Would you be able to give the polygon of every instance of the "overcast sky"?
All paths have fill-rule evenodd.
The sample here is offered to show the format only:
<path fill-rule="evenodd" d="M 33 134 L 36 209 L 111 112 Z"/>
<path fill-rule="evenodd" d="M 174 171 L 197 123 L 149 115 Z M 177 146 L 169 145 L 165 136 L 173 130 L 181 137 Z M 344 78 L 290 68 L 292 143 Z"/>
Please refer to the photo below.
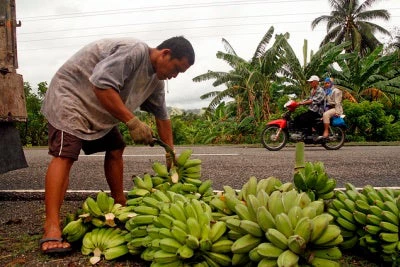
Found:
<path fill-rule="evenodd" d="M 322 15 L 328 15 L 331 11 L 327 0 L 174 0 L 70 0 L 66 1 L 56 0 L 16 0 L 17 19 L 23 24 L 17 30 L 19 73 L 35 88 L 38 83 L 45 81 L 49 82 L 56 71 L 66 60 L 85 44 L 98 39 L 116 37 L 135 37 L 147 42 L 151 47 L 155 47 L 164 40 L 172 36 L 183 35 L 192 42 L 196 55 L 196 62 L 189 70 L 168 82 L 167 105 L 186 109 L 207 107 L 210 100 L 200 100 L 201 95 L 211 91 L 224 89 L 212 87 L 211 82 L 194 83 L 191 78 L 209 71 L 229 71 L 229 66 L 223 61 L 216 58 L 217 51 L 225 51 L 221 40 L 225 37 L 241 58 L 250 59 L 262 37 L 272 25 L 275 29 L 274 34 L 290 33 L 289 42 L 300 59 L 301 58 L 304 39 L 308 40 L 308 49 L 316 51 L 326 31 L 326 25 L 322 24 L 311 31 L 311 21 Z M 400 0 L 381 0 L 371 9 L 387 9 L 392 17 L 390 22 L 373 21 L 389 30 L 400 27 Z"/>

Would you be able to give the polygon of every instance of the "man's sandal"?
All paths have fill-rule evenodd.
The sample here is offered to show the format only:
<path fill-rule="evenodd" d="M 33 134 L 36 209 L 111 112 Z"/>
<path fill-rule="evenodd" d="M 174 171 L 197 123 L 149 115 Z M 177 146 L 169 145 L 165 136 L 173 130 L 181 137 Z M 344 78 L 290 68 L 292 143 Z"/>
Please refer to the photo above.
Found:
<path fill-rule="evenodd" d="M 53 248 L 43 249 L 42 245 L 47 242 L 57 242 L 64 243 L 64 240 L 61 238 L 42 238 L 44 239 L 40 239 L 39 244 L 41 252 L 45 254 L 60 253 L 64 253 L 69 252 L 73 249 L 70 247 L 65 247 L 67 248 L 61 247 L 57 247 Z"/>

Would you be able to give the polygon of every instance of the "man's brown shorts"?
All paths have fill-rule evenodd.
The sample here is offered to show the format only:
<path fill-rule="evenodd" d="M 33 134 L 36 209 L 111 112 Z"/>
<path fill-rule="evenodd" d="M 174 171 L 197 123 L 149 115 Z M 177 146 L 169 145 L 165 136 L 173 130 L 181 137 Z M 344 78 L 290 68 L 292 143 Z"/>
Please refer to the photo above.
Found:
<path fill-rule="evenodd" d="M 70 158 L 77 161 L 81 150 L 82 149 L 86 155 L 91 154 L 99 152 L 110 151 L 123 149 L 126 145 L 118 128 L 119 127 L 115 127 L 108 133 L 103 137 L 99 139 L 90 141 L 81 139 L 65 132 L 55 128 L 50 124 L 48 124 L 48 134 L 49 154 L 56 157 L 65 157 Z"/>

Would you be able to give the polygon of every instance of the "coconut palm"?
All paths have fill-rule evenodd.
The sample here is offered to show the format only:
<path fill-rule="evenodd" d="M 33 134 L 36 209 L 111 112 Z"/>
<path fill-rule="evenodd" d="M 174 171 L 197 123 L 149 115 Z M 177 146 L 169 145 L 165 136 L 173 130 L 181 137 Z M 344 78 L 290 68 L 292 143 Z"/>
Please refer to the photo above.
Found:
<path fill-rule="evenodd" d="M 378 39 L 374 36 L 375 32 L 379 32 L 389 36 L 391 35 L 387 30 L 380 26 L 369 21 L 375 19 L 382 19 L 386 21 L 390 20 L 390 15 L 388 11 L 383 9 L 377 10 L 368 10 L 378 0 L 366 0 L 360 4 L 360 1 L 356 0 L 329 0 L 330 5 L 332 8 L 330 15 L 323 15 L 313 20 L 311 25 L 312 29 L 322 22 L 327 22 L 327 34 L 321 43 L 322 45 L 332 41 L 336 44 L 339 44 L 345 41 L 352 41 L 352 47 L 351 51 L 359 51 L 363 55 L 367 52 L 367 48 L 371 51 L 381 44 Z"/>

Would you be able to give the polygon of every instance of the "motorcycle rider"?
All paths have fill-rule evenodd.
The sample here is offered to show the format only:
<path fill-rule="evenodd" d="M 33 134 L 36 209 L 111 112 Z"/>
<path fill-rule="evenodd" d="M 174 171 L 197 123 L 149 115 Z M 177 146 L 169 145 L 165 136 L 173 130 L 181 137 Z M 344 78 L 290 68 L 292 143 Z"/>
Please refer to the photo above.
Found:
<path fill-rule="evenodd" d="M 327 77 L 324 82 L 324 85 L 326 96 L 325 112 L 323 114 L 324 131 L 322 136 L 318 137 L 318 139 L 327 138 L 329 134 L 330 119 L 335 116 L 339 116 L 343 114 L 342 101 L 342 91 L 335 87 L 334 87 L 333 83 L 333 79 L 329 77 Z"/>
<path fill-rule="evenodd" d="M 312 134 L 312 125 L 315 120 L 321 117 L 324 111 L 325 92 L 324 89 L 319 86 L 319 78 L 317 75 L 313 75 L 306 81 L 310 83 L 311 89 L 310 97 L 307 99 L 300 102 L 299 101 L 299 105 L 308 105 L 308 111 L 297 116 L 294 120 L 295 126 L 297 129 L 301 129 L 306 128 L 307 130 L 305 134 L 308 136 Z"/>

